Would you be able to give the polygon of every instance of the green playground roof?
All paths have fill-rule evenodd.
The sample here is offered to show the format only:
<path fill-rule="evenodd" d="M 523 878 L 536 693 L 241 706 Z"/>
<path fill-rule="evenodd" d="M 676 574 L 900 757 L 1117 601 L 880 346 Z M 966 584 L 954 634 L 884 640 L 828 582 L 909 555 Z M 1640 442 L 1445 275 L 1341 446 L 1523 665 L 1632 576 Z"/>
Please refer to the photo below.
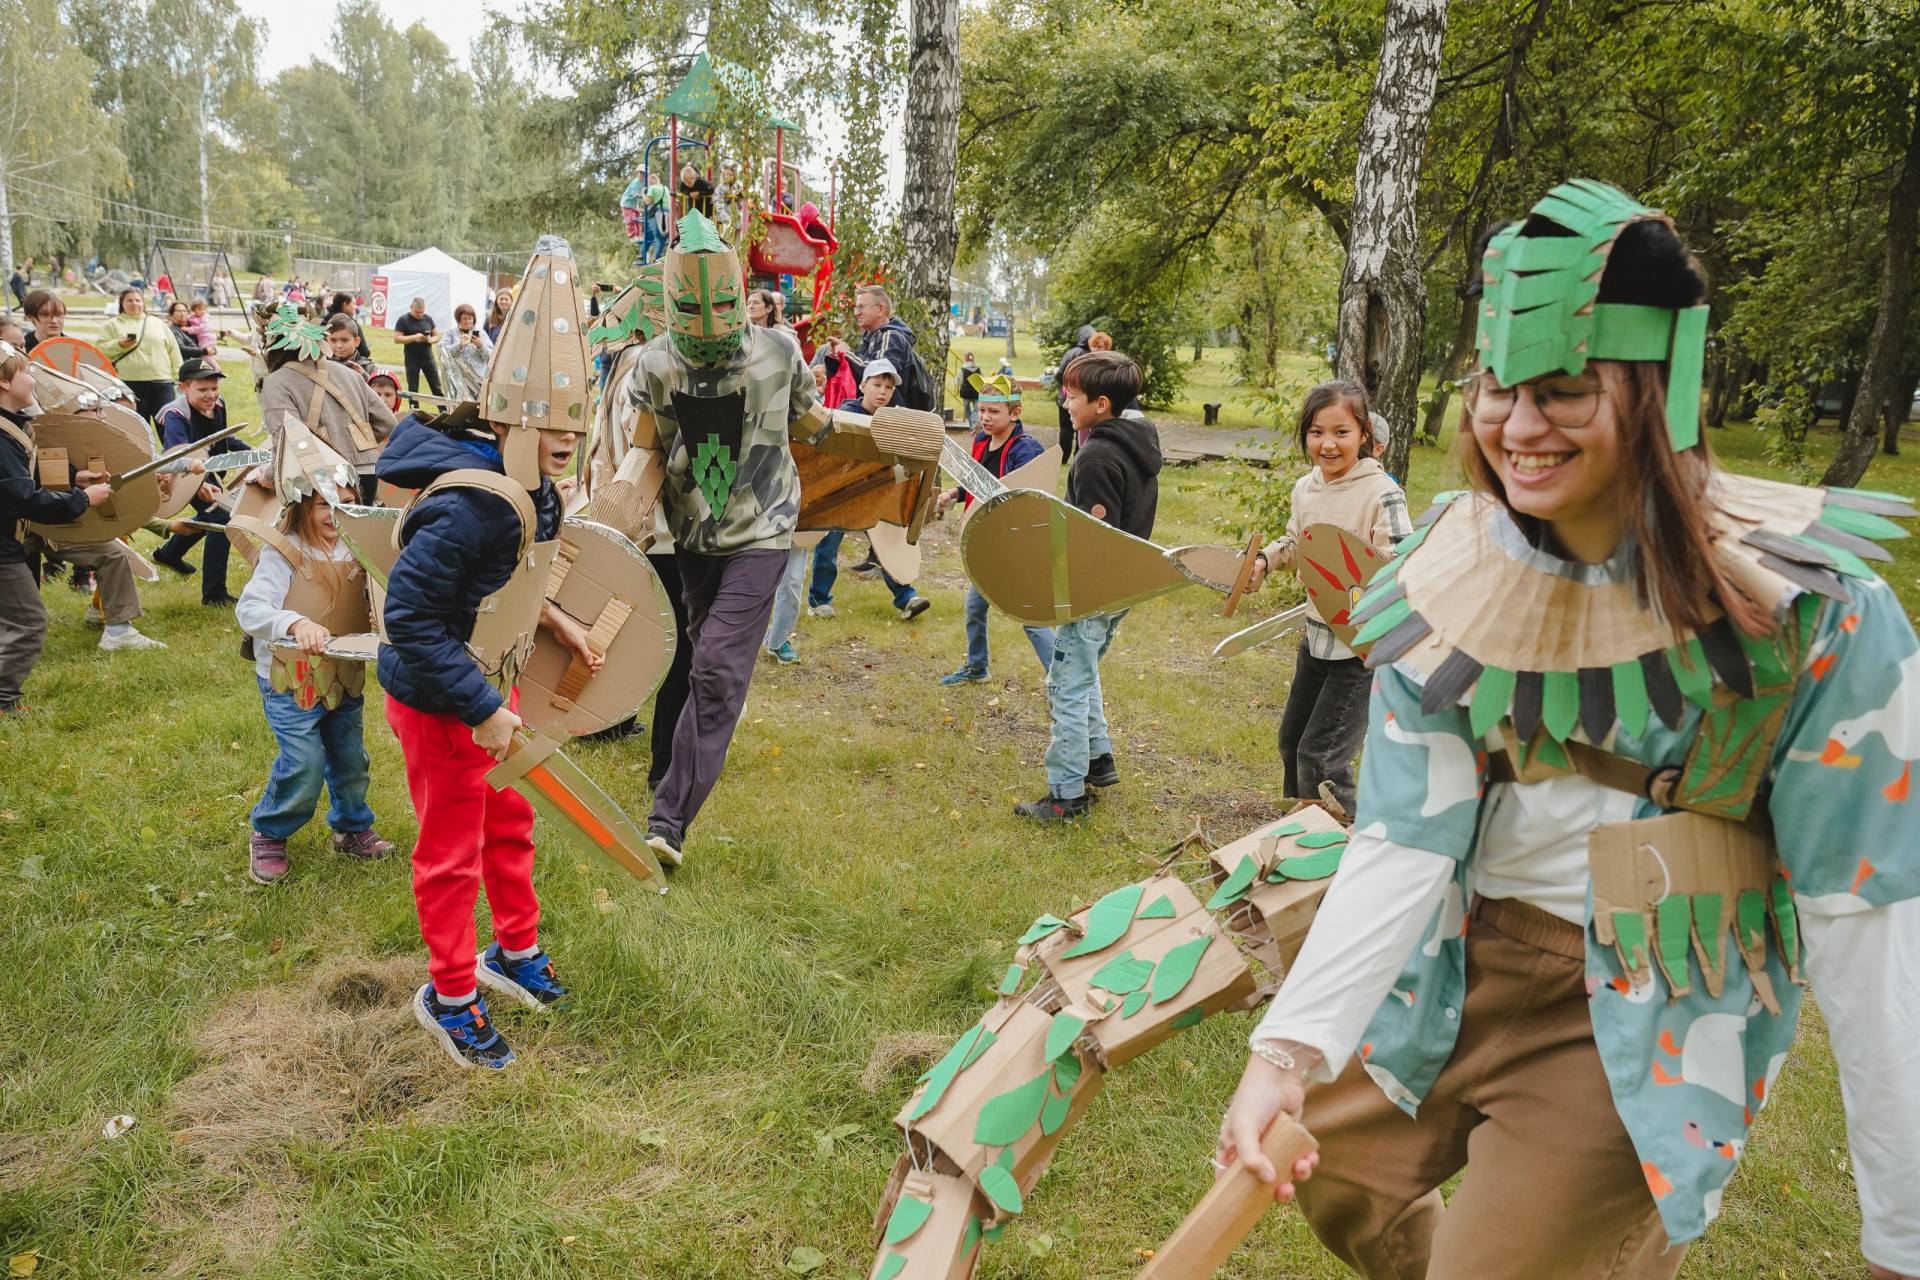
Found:
<path fill-rule="evenodd" d="M 700 52 L 682 81 L 662 99 L 659 107 L 662 112 L 699 125 L 716 124 L 723 103 L 730 100 L 750 108 L 761 121 L 772 128 L 799 131 L 800 126 L 772 112 L 764 87 L 755 73 L 737 64 L 713 58 L 705 52 Z"/>

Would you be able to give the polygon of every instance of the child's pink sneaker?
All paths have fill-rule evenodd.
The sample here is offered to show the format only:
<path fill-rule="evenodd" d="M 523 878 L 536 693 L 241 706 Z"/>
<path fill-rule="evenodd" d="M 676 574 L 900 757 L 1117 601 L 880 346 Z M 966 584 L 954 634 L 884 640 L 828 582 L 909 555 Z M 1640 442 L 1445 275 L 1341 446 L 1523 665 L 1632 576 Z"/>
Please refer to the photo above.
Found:
<path fill-rule="evenodd" d="M 249 843 L 249 878 L 262 885 L 272 885 L 287 874 L 290 868 L 285 841 L 270 839 L 257 832 L 251 832 Z"/>

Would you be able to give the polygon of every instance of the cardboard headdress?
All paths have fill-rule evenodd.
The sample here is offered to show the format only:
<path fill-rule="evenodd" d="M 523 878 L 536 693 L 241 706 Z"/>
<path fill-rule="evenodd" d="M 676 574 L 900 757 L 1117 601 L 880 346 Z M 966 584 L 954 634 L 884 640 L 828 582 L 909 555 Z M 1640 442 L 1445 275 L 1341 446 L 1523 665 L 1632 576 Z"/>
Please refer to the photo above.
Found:
<path fill-rule="evenodd" d="M 481 392 L 481 413 L 487 420 L 511 426 L 502 450 L 506 473 L 530 491 L 539 488 L 538 429 L 585 432 L 590 414 L 589 358 L 576 268 L 569 243 L 558 236 L 541 236 L 514 296 Z"/>
<path fill-rule="evenodd" d="M 292 413 L 285 414 L 281 450 L 274 460 L 276 490 L 285 504 L 279 518 L 283 523 L 297 504 L 317 491 L 331 504 L 357 500 L 355 468 Z"/>
<path fill-rule="evenodd" d="M 976 374 L 971 376 L 970 383 L 978 393 L 978 400 L 982 403 L 1021 403 L 1021 393 L 1019 387 L 1010 376 L 1004 373 L 998 373 L 986 377 Z"/>
<path fill-rule="evenodd" d="M 693 364 L 712 365 L 727 359 L 739 350 L 748 321 L 744 304 L 746 292 L 738 255 L 721 237 L 716 226 L 696 209 L 680 220 L 678 240 L 665 256 L 664 289 L 668 332 L 679 353 Z"/>
<path fill-rule="evenodd" d="M 1708 308 L 1703 304 L 1677 306 L 1601 301 L 1603 280 L 1622 232 L 1635 224 L 1654 223 L 1679 248 L 1670 219 L 1608 184 L 1578 179 L 1556 187 L 1532 209 L 1529 218 L 1494 235 L 1483 256 L 1483 288 L 1477 344 L 1482 365 L 1507 387 L 1554 371 L 1579 375 L 1589 360 L 1668 361 L 1667 423 L 1673 447 L 1679 451 L 1699 444 L 1699 404 Z M 1698 277 L 1681 291 L 1698 301 Z M 1676 277 L 1691 268 L 1655 265 Z"/>
<path fill-rule="evenodd" d="M 325 333 L 315 321 L 290 302 L 284 302 L 266 317 L 262 329 L 266 350 L 286 349 L 295 351 L 300 359 L 317 361 L 325 357 Z"/>

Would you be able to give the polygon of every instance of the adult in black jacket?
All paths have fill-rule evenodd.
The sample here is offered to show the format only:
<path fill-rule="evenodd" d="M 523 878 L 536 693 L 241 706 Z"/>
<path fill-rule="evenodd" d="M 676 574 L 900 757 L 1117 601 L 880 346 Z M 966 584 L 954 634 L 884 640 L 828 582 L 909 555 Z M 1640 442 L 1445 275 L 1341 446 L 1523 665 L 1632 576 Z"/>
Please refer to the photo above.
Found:
<path fill-rule="evenodd" d="M 914 390 L 908 383 L 916 377 L 918 358 L 913 330 L 893 315 L 893 301 L 889 292 L 878 285 L 867 285 L 856 290 L 855 316 L 861 332 L 857 348 L 851 348 L 841 338 L 829 339 L 816 353 L 813 363 L 824 365 L 830 378 L 843 360 L 851 366 L 856 383 L 865 384 L 868 364 L 877 360 L 886 360 L 896 373 L 896 388 L 889 404 L 894 407 L 931 408 L 926 404 L 913 404 Z"/>

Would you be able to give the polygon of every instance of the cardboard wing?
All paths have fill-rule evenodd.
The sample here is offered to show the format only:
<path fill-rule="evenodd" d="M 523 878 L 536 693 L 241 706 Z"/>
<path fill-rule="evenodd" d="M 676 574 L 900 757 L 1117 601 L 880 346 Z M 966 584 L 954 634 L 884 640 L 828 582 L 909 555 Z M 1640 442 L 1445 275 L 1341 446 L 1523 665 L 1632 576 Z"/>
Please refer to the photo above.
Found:
<path fill-rule="evenodd" d="M 518 715 L 529 728 L 559 738 L 595 732 L 628 717 L 655 692 L 673 659 L 677 641 L 673 609 L 665 587 L 645 555 L 632 541 L 608 526 L 577 519 L 565 520 L 546 586 L 546 598 L 588 631 L 588 644 L 606 660 L 596 675 L 546 628 L 538 629 L 533 650 L 520 674 Z"/>
<path fill-rule="evenodd" d="M 1297 550 L 1300 577 L 1316 613 L 1342 643 L 1351 646 L 1358 627 L 1349 619 L 1353 607 L 1376 573 L 1391 559 L 1389 553 L 1376 549 L 1348 530 L 1325 523 L 1306 526 L 1300 534 Z"/>
<path fill-rule="evenodd" d="M 974 1182 L 990 1202 L 996 1223 L 1013 1216 L 1044 1170 L 1067 1129 L 1080 1117 L 1103 1084 L 1102 1071 L 1076 1040 L 1077 1026 L 1064 1024 L 1055 1032 L 1056 1017 L 1023 1000 L 1002 1000 L 927 1075 L 896 1120 L 925 1165 L 937 1156 L 948 1163 L 944 1167 Z"/>
<path fill-rule="evenodd" d="M 1113 612 L 1188 586 L 1193 579 L 1170 561 L 1160 547 L 1108 525 L 1048 494 L 1035 490 L 1009 490 L 975 503 L 975 510 L 962 531 L 962 559 L 968 577 L 995 608 L 1028 625 L 1055 626 L 1098 614 Z"/>
<path fill-rule="evenodd" d="M 1255 958 L 1269 971 L 1261 986 L 1262 995 L 1275 987 L 1297 955 L 1350 837 L 1346 827 L 1318 805 L 1302 805 L 1290 814 L 1212 852 L 1210 859 L 1216 888 L 1207 905 L 1210 910 L 1226 912 L 1225 927 L 1248 944 Z"/>
<path fill-rule="evenodd" d="M 904 1154 L 897 1160 L 875 1220 L 877 1255 L 868 1280 L 970 1280 L 975 1268 L 984 1224 L 993 1209 L 969 1179 L 929 1169 L 915 1170 L 910 1156 Z"/>
<path fill-rule="evenodd" d="M 1108 896 L 1069 918 L 1068 925 L 1037 943 L 1034 955 L 1060 990 L 1057 1017 L 1080 1018 L 1094 1043 L 1096 1056 L 1108 1070 L 1141 1054 L 1211 1014 L 1241 1003 L 1254 994 L 1254 979 L 1242 955 L 1208 911 L 1176 877 L 1163 874 Z M 1133 908 L 1121 933 L 1111 934 L 1129 901 Z"/>
<path fill-rule="evenodd" d="M 153 461 L 150 435 L 144 444 L 104 417 L 49 412 L 33 420 L 37 473 L 40 486 L 61 491 L 74 487 L 74 473 L 82 470 L 111 473 L 116 477 Z M 90 508 L 71 524 L 54 525 L 28 521 L 26 528 L 54 542 L 81 544 L 108 541 L 143 527 L 159 510 L 160 496 L 157 478 L 150 472 L 117 487 L 106 502 Z"/>

